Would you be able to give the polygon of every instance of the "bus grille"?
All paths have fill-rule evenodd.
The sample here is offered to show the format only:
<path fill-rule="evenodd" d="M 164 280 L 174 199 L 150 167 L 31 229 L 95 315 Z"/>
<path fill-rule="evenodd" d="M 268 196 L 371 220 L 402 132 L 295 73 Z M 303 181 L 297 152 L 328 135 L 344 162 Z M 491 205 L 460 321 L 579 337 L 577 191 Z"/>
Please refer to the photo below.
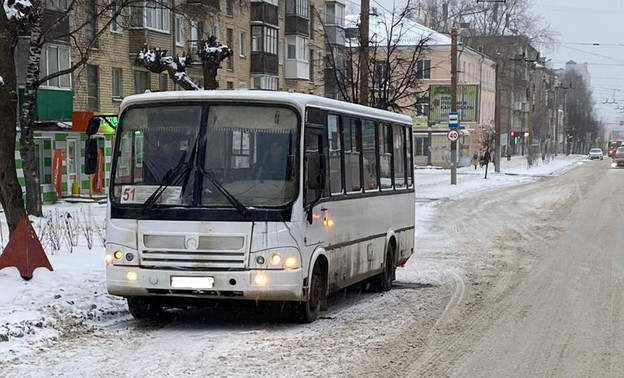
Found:
<path fill-rule="evenodd" d="M 144 235 L 144 248 L 141 253 L 140 262 L 141 266 L 152 268 L 160 268 L 190 270 L 240 270 L 245 268 L 247 256 L 244 237 L 200 237 L 198 249 L 188 249 L 184 247 L 184 236 L 181 241 L 179 236 L 154 236 Z"/>

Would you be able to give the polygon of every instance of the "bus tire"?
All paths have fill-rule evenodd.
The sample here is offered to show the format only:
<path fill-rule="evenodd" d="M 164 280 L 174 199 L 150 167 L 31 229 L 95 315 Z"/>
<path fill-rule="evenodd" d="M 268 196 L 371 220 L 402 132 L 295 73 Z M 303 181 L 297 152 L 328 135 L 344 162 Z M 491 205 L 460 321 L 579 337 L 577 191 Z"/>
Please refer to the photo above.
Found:
<path fill-rule="evenodd" d="M 306 302 L 301 302 L 296 304 L 295 315 L 296 320 L 301 323 L 311 323 L 318 319 L 321 306 L 325 294 L 324 289 L 325 285 L 323 281 L 323 276 L 321 268 L 318 262 L 316 262 L 310 277 L 310 281 L 308 297 Z"/>
<path fill-rule="evenodd" d="M 130 313 L 134 318 L 139 319 L 155 319 L 163 313 L 163 306 L 159 304 L 156 300 L 146 297 L 127 297 L 128 308 Z"/>
<path fill-rule="evenodd" d="M 371 278 L 369 287 L 371 291 L 380 292 L 387 291 L 391 290 L 392 284 L 394 280 L 396 272 L 396 266 L 394 256 L 394 246 L 391 242 L 388 246 L 387 251 L 385 264 L 383 272 Z"/>

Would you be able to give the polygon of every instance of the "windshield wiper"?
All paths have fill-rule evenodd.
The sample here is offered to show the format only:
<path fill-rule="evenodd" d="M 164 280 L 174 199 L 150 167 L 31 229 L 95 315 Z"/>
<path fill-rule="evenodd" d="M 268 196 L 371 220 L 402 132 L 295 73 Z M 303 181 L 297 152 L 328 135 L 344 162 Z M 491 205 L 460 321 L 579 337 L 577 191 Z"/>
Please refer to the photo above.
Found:
<path fill-rule="evenodd" d="M 162 182 L 159 186 L 150 196 L 143 204 L 143 213 L 145 213 L 152 209 L 155 204 L 164 192 L 169 186 L 179 184 L 181 180 L 185 177 L 191 166 L 190 162 L 187 162 L 185 158 L 187 152 L 185 151 L 181 160 L 177 166 L 167 171 L 163 178 Z"/>
<path fill-rule="evenodd" d="M 168 187 L 172 185 L 177 185 L 182 181 L 184 187 L 188 181 L 190 171 L 192 168 L 194 163 L 198 138 L 196 138 L 192 148 L 192 151 L 188 160 L 186 159 L 187 151 L 184 151 L 179 163 L 173 168 L 166 172 L 160 185 L 143 204 L 144 208 L 143 213 L 147 212 L 153 208 L 157 201 Z"/>
<path fill-rule="evenodd" d="M 213 171 L 202 168 L 198 168 L 198 171 L 212 183 L 223 195 L 239 212 L 242 215 L 249 215 L 250 213 L 247 207 L 242 203 L 222 186 L 214 176 Z"/>

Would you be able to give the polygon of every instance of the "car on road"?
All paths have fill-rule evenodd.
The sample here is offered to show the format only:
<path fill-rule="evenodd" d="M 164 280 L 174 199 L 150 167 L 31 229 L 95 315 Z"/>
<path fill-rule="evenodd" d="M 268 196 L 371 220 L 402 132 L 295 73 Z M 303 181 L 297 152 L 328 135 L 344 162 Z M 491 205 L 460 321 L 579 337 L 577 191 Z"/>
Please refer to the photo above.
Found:
<path fill-rule="evenodd" d="M 588 157 L 591 160 L 598 159 L 603 160 L 603 150 L 600 148 L 591 148 L 589 152 Z"/>
<path fill-rule="evenodd" d="M 614 154 L 612 158 L 612 167 L 616 168 L 617 167 L 624 167 L 624 147 L 618 147 Z"/>

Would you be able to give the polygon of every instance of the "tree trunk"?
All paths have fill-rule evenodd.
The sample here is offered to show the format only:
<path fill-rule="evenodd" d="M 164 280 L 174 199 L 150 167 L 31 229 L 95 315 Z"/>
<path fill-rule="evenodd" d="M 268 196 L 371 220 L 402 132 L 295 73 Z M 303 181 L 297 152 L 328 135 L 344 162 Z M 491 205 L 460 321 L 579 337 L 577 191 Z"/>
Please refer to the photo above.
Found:
<path fill-rule="evenodd" d="M 24 98 L 20 120 L 21 131 L 20 136 L 20 150 L 26 187 L 26 212 L 29 214 L 42 217 L 42 203 L 39 166 L 37 165 L 35 146 L 33 135 L 34 123 L 34 112 L 36 101 L 36 93 L 39 83 L 41 48 L 40 41 L 42 16 L 43 12 L 39 9 L 31 11 L 32 19 L 30 26 L 30 36 L 29 61 L 27 69 L 27 76 L 25 85 Z"/>
<path fill-rule="evenodd" d="M 219 66 L 219 62 L 213 62 L 209 63 L 204 63 L 203 67 L 204 89 L 209 90 L 214 90 L 218 88 L 218 82 L 216 79 L 217 73 Z"/>
<path fill-rule="evenodd" d="M 25 212 L 22 196 L 22 190 L 17 177 L 15 157 L 16 130 L 17 118 L 17 79 L 16 68 L 14 59 L 17 42 L 17 31 L 15 22 L 9 22 L 3 11 L 0 17 L 0 74 L 5 84 L 0 86 L 0 108 L 0 201 L 4 210 L 6 219 L 11 233 L 16 229 L 20 219 Z"/>

